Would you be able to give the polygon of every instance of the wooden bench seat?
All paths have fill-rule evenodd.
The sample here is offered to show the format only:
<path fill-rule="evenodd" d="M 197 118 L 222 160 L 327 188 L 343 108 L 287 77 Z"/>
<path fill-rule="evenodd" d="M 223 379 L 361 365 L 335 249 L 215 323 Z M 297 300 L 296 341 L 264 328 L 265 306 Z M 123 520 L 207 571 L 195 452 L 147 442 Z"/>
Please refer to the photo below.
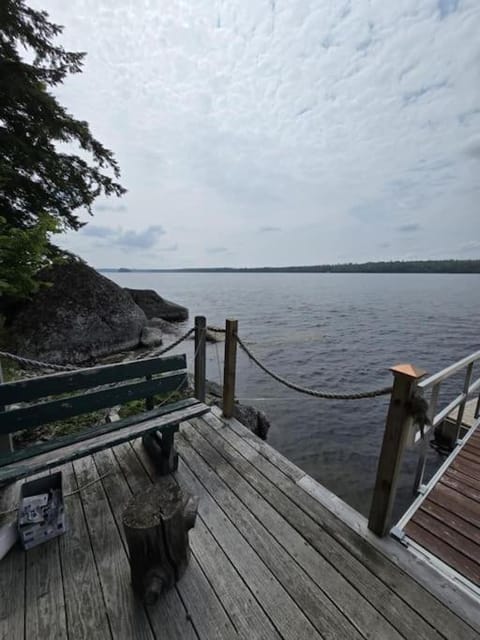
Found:
<path fill-rule="evenodd" d="M 190 398 L 175 402 L 168 402 L 168 395 L 185 389 L 188 384 L 185 355 L 144 359 L 131 362 L 96 367 L 7 383 L 0 384 L 0 434 L 11 434 L 22 429 L 30 430 L 46 424 L 141 399 L 145 399 L 145 411 L 118 421 L 91 427 L 74 434 L 53 438 L 45 442 L 16 451 L 0 454 L 0 486 L 7 483 L 146 434 L 157 433 L 156 441 L 164 460 L 164 472 L 176 470 L 176 460 L 173 447 L 173 436 L 180 422 L 209 412 L 209 407 L 196 399 Z M 166 395 L 166 401 L 154 409 L 154 395 Z"/>

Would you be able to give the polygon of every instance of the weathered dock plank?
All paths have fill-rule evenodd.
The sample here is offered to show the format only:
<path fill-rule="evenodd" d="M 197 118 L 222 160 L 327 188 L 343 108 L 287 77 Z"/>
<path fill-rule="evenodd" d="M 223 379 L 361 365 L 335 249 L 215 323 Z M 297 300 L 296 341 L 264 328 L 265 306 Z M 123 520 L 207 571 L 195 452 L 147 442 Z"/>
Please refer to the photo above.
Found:
<path fill-rule="evenodd" d="M 67 463 L 59 469 L 62 473 L 63 487 L 66 494 L 71 493 L 65 500 L 68 535 L 64 535 L 59 538 L 60 556 L 69 637 L 84 638 L 91 640 L 105 640 L 112 637 L 105 609 L 105 605 L 89 534 L 83 511 L 77 483 L 72 463 Z"/>
<path fill-rule="evenodd" d="M 197 421 L 182 430 L 191 445 L 229 486 L 269 533 L 260 534 L 268 540 L 271 534 L 276 540 L 268 543 L 276 558 L 282 557 L 282 549 L 278 549 L 279 543 L 284 549 L 299 566 L 313 581 L 317 586 L 310 591 L 314 604 L 311 614 L 322 623 L 320 631 L 324 637 L 337 638 L 340 633 L 344 637 L 358 637 L 362 632 L 369 637 L 382 639 L 387 636 L 393 638 L 401 637 L 396 631 L 334 567 L 307 542 L 308 538 L 300 534 L 291 524 L 309 530 L 311 539 L 322 537 L 318 525 L 311 520 L 267 482 L 262 482 L 249 462 L 238 457 L 234 451 L 228 451 L 229 445 L 211 429 L 206 429 Z M 292 569 L 283 561 L 282 566 L 294 575 L 299 572 L 297 568 Z M 289 512 L 287 517 L 279 515 Z M 193 465 L 198 468 L 194 458 Z"/>
<path fill-rule="evenodd" d="M 200 497 L 199 512 L 212 534 L 223 549 L 243 579 L 248 582 L 264 610 L 270 618 L 284 640 L 294 640 L 300 638 L 321 638 L 303 612 L 303 600 L 297 603 L 286 591 L 287 585 L 282 585 L 276 578 L 242 534 L 245 534 L 245 525 L 255 527 L 254 521 L 240 508 L 232 521 L 202 485 L 186 464 L 182 464 L 179 479 L 181 486 Z M 221 500 L 225 507 L 228 500 L 236 501 L 226 491 L 222 496 L 216 495 L 216 499 Z M 281 565 L 283 558 L 277 556 L 276 561 Z M 244 524 L 239 528 L 242 516 Z M 272 552 L 272 562 L 275 557 Z M 235 504 L 233 508 L 240 506 Z"/>
<path fill-rule="evenodd" d="M 25 618 L 24 614 L 25 606 L 25 553 L 16 546 L 0 562 L 0 617 L 0 640 L 23 640 L 25 636 Z M 18 505 L 21 481 L 10 485 L 0 492 L 0 513 L 9 512 Z M 16 513 L 10 513 L 0 519 L 0 526 L 15 519 Z"/>
<path fill-rule="evenodd" d="M 442 567 L 449 567 L 468 580 L 476 588 L 480 587 L 480 449 L 476 447 L 479 426 L 473 426 L 471 430 L 432 480 L 424 496 L 419 498 L 401 522 L 405 532 L 407 544 L 411 542 L 419 546 L 419 553 L 423 550 L 442 563 Z"/>
<path fill-rule="evenodd" d="M 135 598 L 131 588 L 128 562 L 123 545 L 104 490 L 101 481 L 86 486 L 99 477 L 93 458 L 90 456 L 73 462 L 78 486 L 85 486 L 80 494 L 102 589 L 107 614 L 113 637 L 118 638 L 125 637 L 146 640 L 154 638 L 145 610 Z"/>
<path fill-rule="evenodd" d="M 8 604 L 0 598 L 0 640 L 23 640 L 30 637 L 91 638 L 194 640 L 305 640 L 346 638 L 380 640 L 472 640 L 480 638 L 478 603 L 472 614 L 469 597 L 443 582 L 442 576 L 392 540 L 393 548 L 364 529 L 359 515 L 234 420 L 224 421 L 209 416 L 182 424 L 177 444 L 181 458 L 176 478 L 181 486 L 200 497 L 197 525 L 190 533 L 192 557 L 185 575 L 157 604 L 147 608 L 134 597 L 121 519 L 124 507 L 133 494 L 138 496 L 157 479 L 154 466 L 138 439 L 68 463 L 62 469 L 66 492 L 79 491 L 66 498 L 69 529 L 65 535 L 38 548 L 35 553 L 14 549 L 0 563 L 0 589 L 9 594 Z M 463 534 L 465 550 L 472 555 L 478 539 L 477 527 L 454 514 L 446 518 L 441 506 L 433 502 L 421 509 L 422 516 Z M 455 489 L 444 484 L 439 489 L 458 493 L 465 500 L 473 500 L 456 489 L 477 491 L 476 480 L 463 471 L 453 470 L 449 481 L 458 483 Z M 17 503 L 18 484 L 0 492 L 0 510 Z M 37 598 L 31 607 L 24 600 L 25 593 Z M 408 555 L 405 571 L 399 558 Z M 26 557 L 32 564 L 26 570 Z"/>
<path fill-rule="evenodd" d="M 195 527 L 190 533 L 190 542 L 192 551 L 207 579 L 217 595 L 231 620 L 241 636 L 249 637 L 253 640 L 259 639 L 266 640 L 278 640 L 280 636 L 230 562 L 227 556 L 211 534 L 202 519 L 198 517 Z M 155 479 L 155 469 L 141 447 L 138 448 L 142 464 L 130 444 L 125 444 L 115 449 L 115 454 L 131 488 L 134 493 L 140 492 L 146 483 L 151 484 Z"/>
<path fill-rule="evenodd" d="M 241 470 L 242 476 L 255 485 L 259 493 L 265 497 L 286 519 L 316 550 L 318 559 L 322 559 L 322 572 L 326 572 L 328 591 L 331 597 L 335 592 L 328 579 L 342 579 L 343 590 L 340 586 L 336 594 L 338 608 L 343 611 L 348 611 L 352 606 L 352 600 L 355 606 L 351 614 L 358 624 L 363 622 L 364 626 L 361 630 L 368 636 L 383 637 L 395 637 L 402 634 L 416 634 L 416 638 L 440 638 L 433 628 L 421 618 L 392 591 L 386 599 L 385 585 L 369 572 L 363 564 L 354 558 L 331 536 L 281 491 L 286 479 L 280 477 L 266 460 L 259 458 L 254 461 L 259 465 L 254 467 L 231 452 L 223 445 L 217 441 L 217 445 L 232 465 Z M 221 431 L 221 435 L 228 437 L 226 431 L 217 420 L 217 426 Z M 208 420 L 210 426 L 214 424 L 215 416 Z M 267 475 L 259 473 L 259 467 L 263 468 Z M 353 588 L 346 588 L 345 583 L 353 585 Z M 239 448 L 243 443 L 235 439 Z M 331 566 L 335 571 L 328 570 Z"/>
<path fill-rule="evenodd" d="M 203 576 L 200 569 L 193 560 L 194 570 L 189 572 L 178 584 L 177 588 L 184 598 L 170 598 L 169 605 L 176 607 L 167 613 L 165 609 L 166 603 L 163 599 L 153 606 L 147 608 L 149 618 L 155 633 L 176 640 L 180 640 L 191 635 L 193 631 L 192 622 L 197 605 L 198 593 L 203 593 L 202 613 L 196 616 L 199 625 L 203 630 L 204 635 L 199 636 L 216 638 L 220 630 L 226 639 L 237 636 L 218 599 Z M 108 474 L 103 481 L 108 499 L 112 507 L 112 512 L 124 543 L 125 552 L 128 552 L 122 524 L 122 516 L 125 505 L 131 497 L 132 491 L 113 451 L 109 450 L 97 454 L 93 457 L 100 474 Z M 142 490 L 152 482 L 145 478 L 137 488 L 139 497 Z M 209 613 L 205 615 L 205 607 L 208 607 Z M 128 479 L 133 482 L 129 474 Z M 114 477 L 112 471 L 116 473 Z"/>
<path fill-rule="evenodd" d="M 63 640 L 68 638 L 59 548 L 59 539 L 55 538 L 26 552 L 25 633 L 25 638 L 50 638 L 54 640 Z M 46 475 L 41 473 L 33 476 L 28 480 L 36 479 Z"/>
<path fill-rule="evenodd" d="M 337 506 L 342 502 L 288 461 L 283 458 L 279 452 L 260 440 L 235 420 L 222 420 L 217 430 L 241 455 L 255 464 L 263 474 L 348 551 L 352 557 L 357 559 L 387 587 L 415 611 L 421 612 L 421 617 L 435 629 L 441 630 L 441 635 L 450 638 L 467 638 L 472 640 L 480 638 L 480 619 L 478 613 L 478 604 L 470 598 L 447 583 L 435 569 L 411 556 L 406 550 L 394 548 L 397 543 L 381 541 L 367 530 L 365 519 L 355 512 L 353 517 L 340 518 L 338 514 L 344 511 L 353 512 L 347 505 Z M 366 590 L 363 585 L 360 590 L 364 595 Z M 213 413 L 218 417 L 220 413 L 214 409 Z M 455 616 L 451 608 L 459 613 Z"/>

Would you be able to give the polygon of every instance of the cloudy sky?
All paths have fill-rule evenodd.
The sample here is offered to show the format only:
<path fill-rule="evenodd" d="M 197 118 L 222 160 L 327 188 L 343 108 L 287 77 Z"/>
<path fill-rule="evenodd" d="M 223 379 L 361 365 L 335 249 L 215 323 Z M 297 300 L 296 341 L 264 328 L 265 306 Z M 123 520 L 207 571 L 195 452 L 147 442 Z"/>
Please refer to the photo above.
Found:
<path fill-rule="evenodd" d="M 46 9 L 53 20 L 66 26 L 61 41 L 70 49 L 88 52 L 83 74 L 71 77 L 59 91 L 60 98 L 78 118 L 89 120 L 94 134 L 116 153 L 128 193 L 124 198 L 98 201 L 94 216 L 81 232 L 65 237 L 63 243 L 98 267 L 262 266 L 411 258 L 480 258 L 480 4 L 478 0 L 66 0 L 29 0 L 33 6 Z"/>

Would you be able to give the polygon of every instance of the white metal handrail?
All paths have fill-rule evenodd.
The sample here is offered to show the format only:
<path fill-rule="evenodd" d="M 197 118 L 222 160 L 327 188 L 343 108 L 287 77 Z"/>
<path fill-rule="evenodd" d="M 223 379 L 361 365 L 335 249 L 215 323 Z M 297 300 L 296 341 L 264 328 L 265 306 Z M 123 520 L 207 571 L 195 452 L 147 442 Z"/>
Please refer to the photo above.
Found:
<path fill-rule="evenodd" d="M 466 403 L 478 395 L 478 399 L 474 413 L 475 420 L 479 417 L 480 409 L 480 376 L 472 382 L 474 364 L 480 361 L 480 350 L 464 358 L 427 378 L 418 384 L 418 388 L 425 393 L 431 390 L 429 405 L 429 414 L 430 426 L 425 430 L 414 482 L 413 493 L 417 494 L 423 482 L 428 446 L 425 436 L 428 432 L 441 424 L 454 410 L 458 409 L 455 421 L 456 430 L 455 441 L 458 445 Z M 441 385 L 452 376 L 460 372 L 465 369 L 462 392 L 459 394 L 442 409 L 437 412 L 437 407 L 439 399 Z M 414 436 L 414 442 L 418 442 L 422 436 L 418 431 Z"/>
<path fill-rule="evenodd" d="M 425 391 L 434 385 L 445 380 L 461 370 L 471 364 L 473 365 L 476 361 L 480 360 L 480 350 L 479 350 L 453 364 L 421 381 L 418 385 L 419 388 Z"/>

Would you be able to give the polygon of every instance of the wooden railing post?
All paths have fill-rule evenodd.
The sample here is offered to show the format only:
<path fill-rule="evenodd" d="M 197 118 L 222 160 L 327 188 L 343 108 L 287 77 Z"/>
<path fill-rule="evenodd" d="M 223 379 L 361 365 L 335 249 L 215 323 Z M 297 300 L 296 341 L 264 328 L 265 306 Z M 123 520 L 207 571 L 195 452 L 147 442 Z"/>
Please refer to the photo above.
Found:
<path fill-rule="evenodd" d="M 194 393 L 196 398 L 201 402 L 205 402 L 206 396 L 206 318 L 203 316 L 195 316 L 195 349 L 194 372 Z"/>
<path fill-rule="evenodd" d="M 236 338 L 238 329 L 238 324 L 237 320 L 226 320 L 225 347 L 224 372 L 223 401 L 223 416 L 230 419 L 233 415 L 235 392 L 236 362 L 237 342 Z"/>
<path fill-rule="evenodd" d="M 0 434 L 0 455 L 8 453 L 14 451 L 13 443 L 13 439 L 12 434 Z M 4 382 L 2 365 L 0 361 L 0 385 Z M 4 411 L 5 407 L 0 406 L 0 411 Z"/>
<path fill-rule="evenodd" d="M 369 529 L 379 536 L 384 537 L 389 530 L 401 463 L 411 422 L 411 418 L 408 406 L 416 387 L 418 380 L 426 373 L 408 364 L 397 365 L 391 369 L 394 376 L 394 382 L 387 417 L 383 441 L 377 469 L 377 473 L 370 511 L 368 525 Z"/>

